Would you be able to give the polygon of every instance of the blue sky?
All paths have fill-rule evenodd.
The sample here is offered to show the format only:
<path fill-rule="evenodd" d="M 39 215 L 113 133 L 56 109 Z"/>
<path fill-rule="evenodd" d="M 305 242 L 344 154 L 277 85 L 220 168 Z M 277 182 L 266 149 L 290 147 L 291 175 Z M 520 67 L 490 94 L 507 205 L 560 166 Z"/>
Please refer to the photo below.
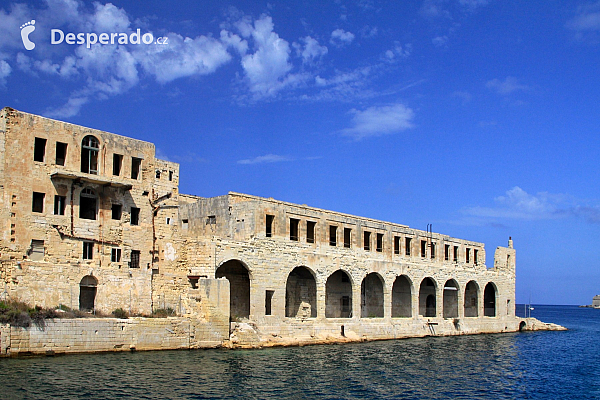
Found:
<path fill-rule="evenodd" d="M 494 249 L 513 237 L 517 251 L 517 302 L 556 304 L 588 304 L 600 290 L 599 247 L 600 209 L 599 127 L 600 1 L 499 1 L 495 0 L 353 1 L 146 1 L 80 2 L 73 0 L 47 0 L 22 3 L 0 1 L 0 105 L 156 143 L 158 156 L 181 164 L 181 192 L 209 197 L 236 191 L 405 224 L 422 230 L 432 222 L 434 231 L 486 243 L 488 265 L 492 266 Z M 51 44 L 51 28 L 74 33 L 152 33 L 154 38 L 168 37 L 168 44 L 86 45 Z M 21 25 L 35 19 L 35 29 L 29 36 L 36 48 L 27 51 L 21 39 Z"/>

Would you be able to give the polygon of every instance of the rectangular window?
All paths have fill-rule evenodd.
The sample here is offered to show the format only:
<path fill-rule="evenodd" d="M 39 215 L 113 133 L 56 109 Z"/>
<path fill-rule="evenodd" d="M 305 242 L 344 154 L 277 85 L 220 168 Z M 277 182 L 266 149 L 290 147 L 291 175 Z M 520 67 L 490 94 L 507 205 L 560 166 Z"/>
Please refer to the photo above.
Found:
<path fill-rule="evenodd" d="M 83 243 L 83 259 L 85 260 L 89 260 L 93 259 L 93 255 L 94 243 L 85 241 Z"/>
<path fill-rule="evenodd" d="M 43 213 L 44 209 L 44 205 L 45 195 L 44 193 L 34 192 L 33 191 L 32 206 L 32 212 Z"/>
<path fill-rule="evenodd" d="M 206 221 L 206 225 L 216 225 L 216 217 L 215 215 L 211 215 L 209 216 L 208 216 Z"/>
<path fill-rule="evenodd" d="M 173 171 L 169 171 L 168 174 L 168 180 L 171 181 L 173 180 Z"/>
<path fill-rule="evenodd" d="M 294 241 L 298 241 L 299 239 L 299 229 L 300 219 L 290 218 L 290 240 Z"/>
<path fill-rule="evenodd" d="M 383 252 L 383 237 L 384 235 L 380 233 L 377 233 L 376 240 L 376 251 L 379 252 Z"/>
<path fill-rule="evenodd" d="M 188 219 L 183 219 L 182 222 L 182 228 L 183 230 L 187 230 L 189 225 L 189 223 Z"/>
<path fill-rule="evenodd" d="M 131 176 L 132 179 L 139 179 L 140 171 L 142 160 L 142 159 L 134 157 L 132 157 Z"/>
<path fill-rule="evenodd" d="M 43 138 L 37 138 L 36 136 L 34 144 L 34 161 L 39 162 L 44 162 L 46 145 L 47 140 Z"/>
<path fill-rule="evenodd" d="M 60 142 L 56 142 L 56 151 L 55 164 L 57 165 L 64 166 L 66 161 L 67 148 L 67 144 L 65 143 Z"/>
<path fill-rule="evenodd" d="M 453 249 L 453 258 L 454 262 L 458 262 L 458 255 L 459 251 L 458 246 L 454 246 Z"/>
<path fill-rule="evenodd" d="M 138 250 L 132 250 L 131 253 L 131 260 L 129 264 L 130 268 L 140 268 L 140 251 Z"/>
<path fill-rule="evenodd" d="M 116 154 L 113 154 L 113 175 L 116 176 L 120 176 L 122 167 L 123 155 L 118 154 L 114 153 Z"/>
<path fill-rule="evenodd" d="M 466 262 L 466 263 L 470 263 L 470 253 L 471 249 L 470 248 L 466 248 L 465 258 Z"/>
<path fill-rule="evenodd" d="M 344 247 L 347 248 L 351 248 L 351 228 L 344 228 Z"/>
<path fill-rule="evenodd" d="M 140 209 L 135 207 L 131 207 L 131 225 L 139 225 L 139 221 Z"/>
<path fill-rule="evenodd" d="M 29 257 L 32 261 L 43 261 L 45 253 L 44 246 L 44 241 L 42 240 L 31 240 L 31 245 Z"/>
<path fill-rule="evenodd" d="M 272 290 L 266 290 L 265 295 L 265 315 L 272 315 L 272 300 L 274 293 L 274 291 Z"/>
<path fill-rule="evenodd" d="M 276 218 L 272 215 L 266 215 L 266 237 L 272 237 L 273 233 L 273 226 L 274 218 Z"/>
<path fill-rule="evenodd" d="M 450 256 L 450 245 L 446 244 L 445 246 L 444 253 L 444 257 L 445 261 L 448 261 Z"/>
<path fill-rule="evenodd" d="M 307 221 L 307 243 L 315 243 L 315 230 L 316 222 L 312 221 Z"/>
<path fill-rule="evenodd" d="M 399 255 L 400 253 L 401 238 L 398 236 L 394 236 L 394 254 Z"/>
<path fill-rule="evenodd" d="M 111 251 L 111 262 L 120 262 L 121 260 L 121 248 L 112 248 Z"/>
<path fill-rule="evenodd" d="M 436 245 L 433 241 L 431 244 L 431 259 L 435 259 L 436 257 Z"/>
<path fill-rule="evenodd" d="M 421 240 L 421 257 L 425 258 L 426 256 L 427 241 Z"/>
<path fill-rule="evenodd" d="M 336 246 L 337 244 L 337 226 L 335 226 L 331 225 L 329 228 L 329 242 L 330 246 Z"/>
<path fill-rule="evenodd" d="M 65 214 L 66 200 L 66 196 L 62 196 L 56 195 L 54 197 L 54 215 L 63 215 Z"/>
<path fill-rule="evenodd" d="M 478 265 L 478 250 L 476 249 L 474 249 L 474 255 L 473 257 L 475 266 L 476 265 Z"/>
<path fill-rule="evenodd" d="M 115 220 L 121 220 L 122 212 L 122 205 L 120 204 L 112 204 L 111 208 L 112 214 L 112 219 Z"/>
<path fill-rule="evenodd" d="M 411 254 L 411 238 L 407 238 L 409 237 L 405 238 L 405 255 L 410 256 Z"/>
<path fill-rule="evenodd" d="M 369 251 L 370 251 L 371 232 L 365 231 L 364 230 L 363 237 L 363 246 L 364 250 Z"/>
<path fill-rule="evenodd" d="M 80 199 L 80 210 L 79 217 L 82 219 L 96 220 L 96 202 L 97 200 L 95 196 L 89 192 L 82 192 Z"/>

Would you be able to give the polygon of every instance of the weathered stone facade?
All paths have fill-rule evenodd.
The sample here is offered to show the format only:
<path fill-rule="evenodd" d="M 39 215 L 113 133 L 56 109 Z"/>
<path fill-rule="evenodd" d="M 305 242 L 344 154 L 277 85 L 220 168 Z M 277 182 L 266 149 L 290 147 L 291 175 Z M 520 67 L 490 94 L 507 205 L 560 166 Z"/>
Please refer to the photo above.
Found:
<path fill-rule="evenodd" d="M 0 113 L 0 219 L 4 225 L 0 238 L 0 261 L 4 295 L 44 306 L 66 305 L 72 308 L 94 309 L 109 312 L 117 308 L 146 315 L 159 308 L 172 308 L 178 314 L 220 318 L 229 315 L 232 321 L 250 321 L 253 330 L 241 342 L 271 338 L 332 337 L 386 338 L 435 334 L 436 329 L 453 334 L 518 330 L 521 321 L 515 317 L 515 251 L 512 245 L 496 248 L 493 268 L 486 268 L 484 244 L 386 222 L 238 193 L 212 198 L 178 194 L 179 165 L 156 158 L 153 144 L 4 108 Z M 217 301 L 205 302 L 207 290 L 223 290 L 218 278 L 227 278 L 230 284 L 228 308 Z"/>

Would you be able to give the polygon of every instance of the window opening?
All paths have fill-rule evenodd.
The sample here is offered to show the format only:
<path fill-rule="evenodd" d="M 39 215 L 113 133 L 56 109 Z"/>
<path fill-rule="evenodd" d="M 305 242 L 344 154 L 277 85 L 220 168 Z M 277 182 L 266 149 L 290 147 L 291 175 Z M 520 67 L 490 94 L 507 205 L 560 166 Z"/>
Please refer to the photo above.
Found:
<path fill-rule="evenodd" d="M 32 205 L 32 212 L 43 213 L 44 209 L 44 205 L 45 193 L 33 192 Z"/>
<path fill-rule="evenodd" d="M 369 251 L 370 251 L 371 232 L 367 231 L 365 231 L 363 236 L 363 246 L 364 250 Z"/>
<path fill-rule="evenodd" d="M 39 162 L 44 162 L 45 156 L 45 152 L 46 144 L 47 140 L 43 138 L 37 138 L 36 136 L 34 143 L 34 161 Z"/>
<path fill-rule="evenodd" d="M 182 222 L 182 229 L 187 230 L 189 225 L 189 223 L 188 219 L 183 219 Z"/>
<path fill-rule="evenodd" d="M 436 255 L 436 243 L 432 242 L 431 245 L 431 259 L 435 259 Z"/>
<path fill-rule="evenodd" d="M 454 262 L 458 262 L 458 255 L 459 251 L 458 250 L 458 246 L 454 246 L 453 249 L 453 258 Z"/>
<path fill-rule="evenodd" d="M 272 237 L 273 231 L 273 222 L 275 217 L 272 215 L 266 215 L 266 237 Z"/>
<path fill-rule="evenodd" d="M 62 196 L 56 195 L 54 197 L 54 215 L 63 215 L 65 214 L 66 202 L 66 196 Z"/>
<path fill-rule="evenodd" d="M 173 171 L 169 171 L 168 174 L 168 180 L 171 181 L 173 180 Z"/>
<path fill-rule="evenodd" d="M 120 262 L 121 260 L 121 256 L 122 252 L 121 248 L 112 248 L 111 251 L 111 262 Z"/>
<path fill-rule="evenodd" d="M 405 255 L 410 256 L 411 254 L 411 238 L 405 238 Z"/>
<path fill-rule="evenodd" d="M 466 256 L 465 254 L 466 263 L 470 263 L 470 254 L 471 250 L 470 248 L 466 248 Z"/>
<path fill-rule="evenodd" d="M 65 165 L 67 148 L 67 144 L 65 143 L 60 142 L 56 142 L 56 151 L 55 164 L 58 165 L 63 166 Z"/>
<path fill-rule="evenodd" d="M 94 191 L 88 188 L 82 190 L 80 197 L 80 213 L 79 217 L 83 219 L 96 220 L 96 207 L 97 199 Z"/>
<path fill-rule="evenodd" d="M 116 176 L 120 176 L 122 167 L 123 155 L 118 154 L 114 153 L 116 154 L 113 154 L 113 175 Z"/>
<path fill-rule="evenodd" d="M 446 244 L 445 243 L 444 250 L 444 257 L 445 261 L 448 261 L 450 256 L 450 245 Z"/>
<path fill-rule="evenodd" d="M 478 265 L 478 251 L 479 250 L 475 249 L 474 250 L 473 260 L 475 265 Z"/>
<path fill-rule="evenodd" d="M 131 253 L 131 259 L 129 264 L 130 268 L 140 268 L 140 251 L 138 250 L 132 250 Z"/>
<path fill-rule="evenodd" d="M 156 179 L 160 179 L 161 175 L 161 171 L 160 170 L 156 170 Z"/>
<path fill-rule="evenodd" d="M 383 237 L 384 235 L 380 233 L 377 233 L 376 240 L 376 251 L 379 252 L 383 252 Z"/>
<path fill-rule="evenodd" d="M 131 207 L 131 225 L 139 225 L 139 219 L 140 209 L 135 207 Z"/>
<path fill-rule="evenodd" d="M 427 241 L 423 240 L 421 242 L 421 257 L 424 258 L 426 257 L 426 253 Z"/>
<path fill-rule="evenodd" d="M 274 293 L 274 291 L 272 290 L 266 290 L 265 295 L 265 315 L 272 315 L 272 300 Z"/>
<path fill-rule="evenodd" d="M 132 157 L 132 161 L 131 176 L 132 179 L 138 179 L 140 174 L 140 170 L 142 159 L 134 157 Z"/>
<path fill-rule="evenodd" d="M 215 225 L 216 223 L 216 217 L 215 215 L 212 215 L 208 216 L 206 221 L 206 225 Z"/>
<path fill-rule="evenodd" d="M 344 228 L 344 247 L 347 248 L 351 248 L 351 228 Z"/>
<path fill-rule="evenodd" d="M 83 259 L 86 260 L 92 260 L 93 258 L 93 253 L 94 243 L 85 241 L 83 243 Z"/>
<path fill-rule="evenodd" d="M 298 241 L 299 239 L 299 229 L 300 219 L 290 218 L 290 240 L 294 241 Z"/>
<path fill-rule="evenodd" d="M 31 246 L 29 254 L 29 258 L 33 261 L 42 261 L 44 258 L 45 253 L 44 244 L 44 240 L 37 240 L 33 239 L 31 242 Z"/>
<path fill-rule="evenodd" d="M 331 225 L 329 231 L 329 242 L 330 246 L 336 246 L 337 244 L 337 226 L 335 226 Z"/>
<path fill-rule="evenodd" d="M 315 230 L 316 222 L 312 221 L 307 221 L 307 243 L 315 243 Z"/>
<path fill-rule="evenodd" d="M 99 143 L 97 139 L 93 136 L 90 135 L 85 137 L 82 142 L 81 172 L 93 174 L 98 174 L 98 163 Z"/>
<path fill-rule="evenodd" d="M 112 204 L 111 208 L 112 214 L 112 219 L 115 220 L 121 220 L 122 214 L 122 205 L 120 204 Z"/>
<path fill-rule="evenodd" d="M 400 239 L 402 239 L 398 236 L 394 236 L 394 254 L 399 255 L 400 253 Z"/>

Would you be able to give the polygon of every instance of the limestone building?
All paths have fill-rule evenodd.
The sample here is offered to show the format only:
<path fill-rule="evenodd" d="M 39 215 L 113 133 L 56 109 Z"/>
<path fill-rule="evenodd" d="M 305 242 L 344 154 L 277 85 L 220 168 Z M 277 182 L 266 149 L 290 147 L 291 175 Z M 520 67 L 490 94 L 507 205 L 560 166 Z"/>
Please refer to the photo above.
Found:
<path fill-rule="evenodd" d="M 484 244 L 392 223 L 232 192 L 223 196 L 208 198 L 178 194 L 179 165 L 156 158 L 154 144 L 5 108 L 0 113 L 0 219 L 3 225 L 0 241 L 0 263 L 4 296 L 44 306 L 66 305 L 72 308 L 95 309 L 109 313 L 117 308 L 146 315 L 159 308 L 171 308 L 181 315 L 191 315 L 214 279 L 227 278 L 229 285 L 229 306 L 214 311 L 229 314 L 232 321 L 250 321 L 263 334 L 279 337 L 312 336 L 332 333 L 372 338 L 392 338 L 438 330 L 460 333 L 508 331 L 518 329 L 519 321 L 515 316 L 515 251 L 511 245 L 496 248 L 493 267 L 487 269 Z"/>

